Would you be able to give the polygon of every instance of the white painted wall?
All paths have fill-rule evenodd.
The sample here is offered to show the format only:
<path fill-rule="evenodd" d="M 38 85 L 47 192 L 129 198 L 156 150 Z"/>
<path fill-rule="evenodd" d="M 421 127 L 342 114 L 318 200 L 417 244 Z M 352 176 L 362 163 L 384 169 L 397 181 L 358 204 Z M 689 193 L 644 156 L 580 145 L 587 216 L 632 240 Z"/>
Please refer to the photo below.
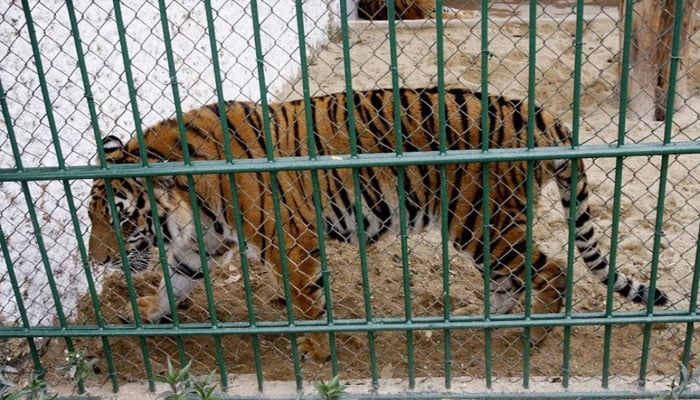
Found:
<path fill-rule="evenodd" d="M 51 324 L 56 314 L 47 281 L 46 267 L 51 269 L 67 315 L 74 310 L 78 295 L 86 291 L 85 275 L 77 248 L 77 236 L 87 238 L 89 224 L 86 212 L 90 182 L 70 182 L 82 229 L 75 235 L 63 185 L 58 182 L 29 183 L 49 264 L 42 261 L 36 236 L 28 217 L 28 207 L 18 183 L 0 183 L 0 225 L 10 249 L 10 257 L 32 324 Z M 60 139 L 62 158 L 68 166 L 90 164 L 96 152 L 95 137 L 85 97 L 65 2 L 61 0 L 32 1 L 31 15 L 34 20 L 49 94 L 50 107 Z M 0 17 L 0 80 L 6 93 L 11 123 L 21 154 L 23 167 L 54 166 L 58 163 L 30 44 L 26 20 L 20 2 L 9 2 Z M 112 3 L 77 0 L 75 4 L 80 34 L 98 117 L 100 136 L 111 134 L 127 139 L 135 127 Z M 175 110 L 157 2 L 122 0 L 122 11 L 137 96 L 137 105 L 144 126 L 172 116 Z M 216 101 L 215 82 L 204 7 L 199 0 L 168 1 L 167 11 L 181 104 L 184 110 Z M 217 43 L 225 98 L 259 100 L 260 94 L 250 4 L 250 0 L 214 0 L 213 5 Z M 286 86 L 299 73 L 298 37 L 295 4 L 289 0 L 258 0 L 264 69 L 267 88 L 273 94 Z M 337 0 L 304 0 L 306 46 L 317 47 L 326 43 L 329 26 L 338 26 Z M 14 321 L 19 315 L 7 272 L 6 260 L 0 258 L 0 320 Z M 0 168 L 16 168 L 4 119 L 0 123 Z M 99 282 L 105 271 L 93 270 Z"/>

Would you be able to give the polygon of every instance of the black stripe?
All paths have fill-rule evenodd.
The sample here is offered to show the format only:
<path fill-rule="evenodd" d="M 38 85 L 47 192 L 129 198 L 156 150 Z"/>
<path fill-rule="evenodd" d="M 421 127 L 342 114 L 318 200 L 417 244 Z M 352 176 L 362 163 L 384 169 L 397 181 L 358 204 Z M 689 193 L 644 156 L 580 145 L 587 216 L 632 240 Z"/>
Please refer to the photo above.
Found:
<path fill-rule="evenodd" d="M 495 121 L 498 126 L 497 130 L 495 125 L 491 129 L 496 136 L 495 147 L 504 147 L 506 139 L 505 113 L 503 109 L 504 105 L 500 96 L 495 99 L 498 100 L 495 106 L 492 108 L 496 115 Z"/>
<path fill-rule="evenodd" d="M 127 179 L 121 180 L 123 188 L 128 192 L 135 192 L 134 188 L 133 187 L 129 182 L 131 182 Z M 127 198 L 125 197 L 124 197 L 125 199 Z"/>
<path fill-rule="evenodd" d="M 625 285 L 621 288 L 617 290 L 618 293 L 626 297 L 628 296 L 632 289 L 631 281 L 628 278 L 625 282 Z M 615 281 L 616 283 L 619 277 L 619 276 L 617 272 L 615 274 Z"/>
<path fill-rule="evenodd" d="M 215 212 L 214 211 L 208 203 L 198 195 L 196 195 L 197 203 L 199 210 L 203 212 L 206 216 L 215 221 L 217 220 L 219 215 Z"/>
<path fill-rule="evenodd" d="M 484 250 L 483 231 L 484 230 L 480 229 L 474 232 L 476 240 L 475 245 L 473 257 L 476 264 L 483 264 L 484 259 L 485 255 Z"/>
<path fill-rule="evenodd" d="M 454 94 L 456 104 L 457 104 L 460 115 L 461 122 L 461 126 L 459 130 L 461 134 L 458 135 L 458 139 L 461 138 L 467 143 L 468 148 L 472 148 L 471 144 L 469 140 L 468 133 L 470 129 L 471 122 L 469 118 L 468 100 L 465 97 L 465 93 L 470 93 L 463 90 L 456 90 L 452 93 Z M 455 144 L 460 141 L 456 140 Z M 454 147 L 453 143 L 450 147 Z"/>
<path fill-rule="evenodd" d="M 534 277 L 536 275 L 543 269 L 547 262 L 547 258 L 543 253 L 539 253 L 537 258 L 536 258 L 532 264 L 533 272 L 532 276 Z"/>
<path fill-rule="evenodd" d="M 579 204 L 586 200 L 588 197 L 588 192 L 587 183 L 584 181 L 582 181 L 582 186 L 578 193 L 577 192 L 577 197 L 576 197 Z"/>
<path fill-rule="evenodd" d="M 171 242 L 172 238 L 172 236 L 170 230 L 168 226 L 168 214 L 163 214 L 165 215 L 159 215 L 160 224 L 163 241 L 167 244 Z M 155 242 L 156 238 L 154 235 L 154 240 Z"/>
<path fill-rule="evenodd" d="M 349 138 L 350 134 L 349 128 L 347 125 L 348 115 L 349 113 L 347 107 L 347 96 L 343 94 L 331 95 L 331 100 L 329 109 L 327 117 L 330 121 L 331 126 L 335 129 L 340 130 L 341 126 L 338 121 L 338 110 L 341 101 L 345 101 L 345 105 L 342 109 L 342 116 L 345 122 L 343 123 L 346 127 L 346 133 Z M 337 151 L 339 149 L 329 149 L 328 148 L 329 152 Z"/>
<path fill-rule="evenodd" d="M 596 250 L 593 254 L 583 258 L 584 261 L 587 265 L 601 258 L 603 256 L 597 251 Z M 605 263 L 601 263 L 603 264 L 604 267 L 605 265 Z"/>
<path fill-rule="evenodd" d="M 510 244 L 509 248 L 504 254 L 500 256 L 498 262 L 505 266 L 509 266 L 516 258 L 520 257 L 521 259 L 524 258 L 526 250 L 526 241 L 522 240 L 514 244 Z"/>
<path fill-rule="evenodd" d="M 264 124 L 261 117 L 258 112 L 258 109 L 249 107 L 249 105 L 245 103 L 241 103 L 242 106 L 246 115 L 246 119 L 254 132 L 260 149 L 266 152 L 266 145 L 264 131 Z"/>
<path fill-rule="evenodd" d="M 157 149 L 153 148 L 149 148 L 148 147 L 147 152 L 149 158 L 149 162 L 151 157 L 159 162 L 166 160 L 166 156 L 158 151 Z"/>
<path fill-rule="evenodd" d="M 480 212 L 481 205 L 483 201 L 483 188 L 479 185 L 474 196 L 470 199 L 463 199 L 466 201 L 473 202 L 465 220 L 460 227 L 462 231 L 460 233 L 457 243 L 460 247 L 461 250 L 465 249 L 469 243 L 473 240 L 475 233 L 478 237 L 478 232 L 474 231 L 476 222 Z M 475 257 L 480 256 L 483 260 L 483 254 L 474 254 L 471 256 Z M 483 243 L 479 243 L 481 248 L 483 251 Z"/>
<path fill-rule="evenodd" d="M 449 197 L 448 206 L 448 213 L 447 217 L 448 225 L 450 227 L 455 216 L 455 211 L 456 207 L 461 197 L 462 191 L 461 192 L 463 175 L 466 167 L 462 165 L 457 165 L 455 171 L 455 176 L 452 181 L 454 186 L 453 186 Z"/>
<path fill-rule="evenodd" d="M 594 231 L 592 228 L 585 232 L 577 232 L 576 235 L 576 240 L 579 241 L 581 240 L 586 241 L 590 240 L 594 235 Z"/>
<path fill-rule="evenodd" d="M 536 125 L 537 129 L 543 133 L 543 134 L 547 132 L 547 126 L 542 115 L 543 110 L 542 109 L 542 108 L 536 106 L 535 109 L 535 117 Z"/>
<path fill-rule="evenodd" d="M 599 271 L 604 269 L 608 267 L 608 266 L 607 262 L 603 259 L 601 257 L 601 262 L 597 264 L 594 266 L 589 267 L 589 271 L 590 270 L 593 272 Z"/>
<path fill-rule="evenodd" d="M 487 147 L 491 148 L 492 144 L 499 147 L 502 142 L 493 142 L 493 138 L 492 135 L 496 134 L 495 130 L 497 125 L 497 121 L 498 111 L 494 101 L 497 101 L 497 97 L 493 96 L 489 96 L 488 109 L 489 126 L 488 127 L 488 135 L 490 142 Z"/>
<path fill-rule="evenodd" d="M 322 289 L 324 287 L 324 283 L 323 276 L 320 276 L 316 281 L 314 285 L 316 285 L 312 288 L 312 292 L 318 290 Z"/>
<path fill-rule="evenodd" d="M 415 192 L 418 188 L 415 188 L 412 182 L 411 182 L 409 174 L 404 174 L 404 191 L 407 197 L 407 201 L 405 203 L 408 214 L 409 222 L 409 226 L 415 227 L 417 223 L 417 217 L 420 210 L 421 202 L 417 196 Z"/>
<path fill-rule="evenodd" d="M 370 241 L 374 241 L 380 237 L 390 228 L 391 209 L 384 200 L 382 194 L 383 192 L 376 175 L 370 167 L 365 170 L 369 171 L 371 190 L 377 197 L 372 201 L 368 195 L 366 198 L 371 210 L 374 215 L 378 217 L 381 222 L 381 226 L 378 232 L 370 238 Z M 369 188 L 364 186 L 363 193 L 369 194 Z"/>
<path fill-rule="evenodd" d="M 586 223 L 591 220 L 591 216 L 589 210 L 587 210 L 584 212 L 576 219 L 575 224 L 576 228 L 580 228 Z"/>
<path fill-rule="evenodd" d="M 435 141 L 435 111 L 436 111 L 431 97 L 427 94 L 427 89 L 419 93 L 419 98 L 421 114 L 421 125 L 426 140 L 433 151 L 439 151 L 439 145 Z"/>
<path fill-rule="evenodd" d="M 510 103 L 513 108 L 513 113 L 511 117 L 513 123 L 515 133 L 519 133 L 526 130 L 525 120 L 522 113 L 520 108 L 523 100 L 512 100 Z"/>
<path fill-rule="evenodd" d="M 330 224 L 333 221 L 327 220 L 327 230 L 329 234 L 338 233 L 338 234 L 343 233 L 335 239 L 340 239 L 346 241 L 344 235 L 348 230 L 345 220 L 346 211 L 340 208 L 335 200 L 334 196 L 330 201 L 331 210 L 340 224 L 342 231 L 338 231 Z M 329 185 L 331 192 L 335 191 Z"/>
<path fill-rule="evenodd" d="M 404 118 L 410 118 L 410 106 L 408 98 L 408 93 L 416 95 L 415 91 L 408 89 L 402 89 L 400 92 L 400 101 L 402 109 L 405 110 L 401 118 L 401 125 L 403 146 L 403 150 L 407 152 L 414 152 L 421 151 L 414 144 L 411 137 L 408 136 L 408 129 L 404 122 Z M 429 171 L 427 166 L 423 165 L 418 165 L 417 167 L 420 173 L 422 179 L 429 178 Z"/>
<path fill-rule="evenodd" d="M 182 261 L 179 257 L 173 255 L 174 263 L 174 267 L 173 272 L 187 277 L 191 279 L 202 279 L 204 276 L 200 268 L 193 268 L 192 266 L 188 265 Z"/>
<path fill-rule="evenodd" d="M 211 140 L 211 132 L 206 131 L 201 128 L 198 126 L 191 123 L 187 125 L 187 132 L 191 132 L 205 141 L 207 141 Z"/>
<path fill-rule="evenodd" d="M 372 132 L 375 133 L 375 138 L 379 138 L 384 139 L 387 132 L 391 130 L 391 126 L 387 126 L 387 122 L 393 119 L 386 119 L 384 114 L 385 110 L 383 101 L 385 94 L 385 90 L 376 90 L 369 93 L 370 97 L 369 101 L 376 113 L 378 118 L 371 119 L 365 122 L 370 122 Z M 388 147 L 389 150 L 392 147 Z"/>
<path fill-rule="evenodd" d="M 321 139 L 321 135 L 318 130 L 317 117 L 317 108 L 319 105 L 319 100 L 315 99 L 315 100 L 312 104 L 311 109 L 311 113 L 312 127 L 316 150 L 316 155 L 323 155 L 324 151 L 323 144 Z"/>
<path fill-rule="evenodd" d="M 293 145 L 294 155 L 298 157 L 302 156 L 302 148 L 301 143 L 303 142 L 302 135 L 306 135 L 306 132 L 301 132 L 299 120 L 306 117 L 304 113 L 298 116 L 291 111 L 295 109 L 295 102 L 291 102 L 279 108 L 284 118 L 284 127 L 285 129 L 282 135 L 293 135 L 295 140 Z M 303 106 L 300 110 L 304 110 Z"/>

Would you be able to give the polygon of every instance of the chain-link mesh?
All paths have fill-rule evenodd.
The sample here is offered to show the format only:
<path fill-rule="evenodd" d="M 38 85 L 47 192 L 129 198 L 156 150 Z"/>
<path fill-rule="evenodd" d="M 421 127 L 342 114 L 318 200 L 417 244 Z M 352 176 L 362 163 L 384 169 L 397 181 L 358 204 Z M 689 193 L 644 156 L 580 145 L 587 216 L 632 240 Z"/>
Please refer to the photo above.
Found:
<path fill-rule="evenodd" d="M 602 388 L 646 398 L 663 394 L 682 364 L 691 371 L 698 366 L 698 341 L 691 325 L 697 321 L 698 237 L 700 218 L 700 148 L 697 141 L 699 40 L 692 22 L 681 27 L 677 44 L 662 38 L 651 46 L 669 46 L 662 63 L 677 62 L 677 108 L 660 115 L 654 102 L 634 101 L 635 97 L 665 98 L 651 82 L 634 91 L 641 66 L 649 58 L 630 33 L 630 68 L 619 66 L 625 55 L 620 40 L 623 23 L 616 3 L 496 1 L 483 10 L 476 3 L 418 20 L 358 21 L 353 1 L 260 1 L 74 2 L 26 1 L 5 3 L 0 12 L 0 75 L 2 110 L 0 145 L 0 206 L 3 252 L 0 273 L 0 364 L 45 372 L 51 383 L 57 381 L 65 350 L 85 349 L 89 358 L 100 359 L 94 371 L 115 386 L 128 381 L 150 381 L 167 372 L 167 360 L 190 361 L 197 376 L 216 369 L 230 396 L 270 389 L 272 381 L 297 381 L 285 395 L 293 399 L 295 389 L 313 390 L 305 381 L 339 377 L 359 393 L 414 389 L 422 396 L 442 397 L 443 392 L 493 394 L 492 387 L 510 398 L 529 386 L 548 396 L 592 396 Z M 91 177 L 112 178 L 121 174 L 98 166 L 100 139 L 111 134 L 126 141 L 138 130 L 183 111 L 232 99 L 274 103 L 348 91 L 398 87 L 423 88 L 437 85 L 487 92 L 517 99 L 529 97 L 574 130 L 576 156 L 585 158 L 593 220 L 602 250 L 626 276 L 653 283 L 670 297 L 668 309 L 646 307 L 613 295 L 587 270 L 581 256 L 575 253 L 570 298 L 546 340 L 533 347 L 523 343 L 523 328 L 538 325 L 527 317 L 531 307 L 517 305 L 511 319 L 485 314 L 484 279 L 472 260 L 446 243 L 439 226 L 406 236 L 398 235 L 372 243 L 323 240 L 320 247 L 328 313 L 315 324 L 286 324 L 295 307 L 289 293 L 296 288 L 280 284 L 280 273 L 256 260 L 281 242 L 270 236 L 267 249 L 250 246 L 244 260 L 236 249 L 208 263 L 210 285 L 198 284 L 161 324 L 132 324 L 135 298 L 157 295 L 163 277 L 162 261 L 174 261 L 153 245 L 153 267 L 142 273 L 122 272 L 120 262 L 98 264 L 89 259 Z M 532 243 L 550 257 L 568 262 L 573 222 L 561 206 L 556 184 L 537 191 Z M 307 327 L 330 334 L 331 362 L 304 361 L 295 348 Z M 281 229 L 287 201 L 278 212 L 260 193 L 238 187 L 241 205 L 269 204 L 263 222 Z M 209 174 L 239 170 L 275 183 L 274 165 L 285 165 L 284 159 L 262 165 L 260 173 L 236 160 Z M 650 10 L 672 13 L 675 2 L 638 1 L 634 5 L 634 24 L 647 18 Z M 333 191 L 303 201 L 329 204 Z M 696 5 L 688 1 L 682 15 L 695 18 Z M 356 181 L 371 179 L 358 169 Z M 295 243 L 284 242 L 287 257 Z M 278 121 L 268 118 L 273 135 Z M 318 284 L 321 276 L 304 277 Z"/>

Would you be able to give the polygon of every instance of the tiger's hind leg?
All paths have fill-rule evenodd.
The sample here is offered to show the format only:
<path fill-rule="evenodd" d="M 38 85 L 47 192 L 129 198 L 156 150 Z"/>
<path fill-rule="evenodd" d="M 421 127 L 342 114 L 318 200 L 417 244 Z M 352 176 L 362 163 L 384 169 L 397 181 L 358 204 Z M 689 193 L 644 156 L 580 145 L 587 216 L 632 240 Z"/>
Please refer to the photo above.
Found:
<path fill-rule="evenodd" d="M 508 251 L 504 253 L 496 264 L 491 274 L 492 285 L 490 309 L 492 313 L 508 313 L 518 303 L 525 292 L 525 284 L 527 277 L 525 263 L 525 254 L 518 252 L 516 248 L 525 249 L 524 242 L 510 246 Z M 533 249 L 530 280 L 532 294 L 530 305 L 531 314 L 555 313 L 560 311 L 566 288 L 566 278 L 565 271 L 555 262 L 547 259 L 546 255 L 537 249 Z M 549 327 L 533 327 L 530 331 L 530 342 L 534 345 L 542 341 L 546 337 Z M 498 244 L 493 247 L 497 248 Z"/>
<path fill-rule="evenodd" d="M 560 312 L 566 289 L 566 273 L 562 267 L 557 262 L 550 260 L 542 253 L 537 251 L 537 255 L 533 256 L 533 260 L 539 260 L 543 260 L 538 264 L 534 261 L 533 262 L 531 279 L 533 293 L 531 305 L 531 311 L 533 314 L 554 313 Z M 545 339 L 546 335 L 550 328 L 548 327 L 533 327 L 530 332 L 530 340 L 531 344 L 535 345 Z"/>

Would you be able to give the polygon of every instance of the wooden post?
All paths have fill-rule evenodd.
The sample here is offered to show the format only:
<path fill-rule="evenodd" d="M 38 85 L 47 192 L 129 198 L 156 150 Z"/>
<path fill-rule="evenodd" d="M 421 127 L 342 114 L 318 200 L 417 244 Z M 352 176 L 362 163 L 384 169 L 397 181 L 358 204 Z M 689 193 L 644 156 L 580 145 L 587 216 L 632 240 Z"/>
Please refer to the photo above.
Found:
<path fill-rule="evenodd" d="M 629 116 L 633 118 L 644 118 L 648 115 L 653 115 L 654 120 L 660 121 L 665 119 L 669 84 L 669 78 L 674 19 L 676 0 L 639 0 L 634 2 L 633 9 L 631 44 L 630 54 L 628 98 Z M 676 88 L 675 109 L 680 106 L 679 98 L 685 97 L 687 90 L 685 64 L 688 51 L 688 38 L 695 30 L 696 0 L 684 0 L 683 5 L 679 55 L 681 60 Z M 624 37 L 624 22 L 625 0 L 620 0 L 620 63 Z"/>

